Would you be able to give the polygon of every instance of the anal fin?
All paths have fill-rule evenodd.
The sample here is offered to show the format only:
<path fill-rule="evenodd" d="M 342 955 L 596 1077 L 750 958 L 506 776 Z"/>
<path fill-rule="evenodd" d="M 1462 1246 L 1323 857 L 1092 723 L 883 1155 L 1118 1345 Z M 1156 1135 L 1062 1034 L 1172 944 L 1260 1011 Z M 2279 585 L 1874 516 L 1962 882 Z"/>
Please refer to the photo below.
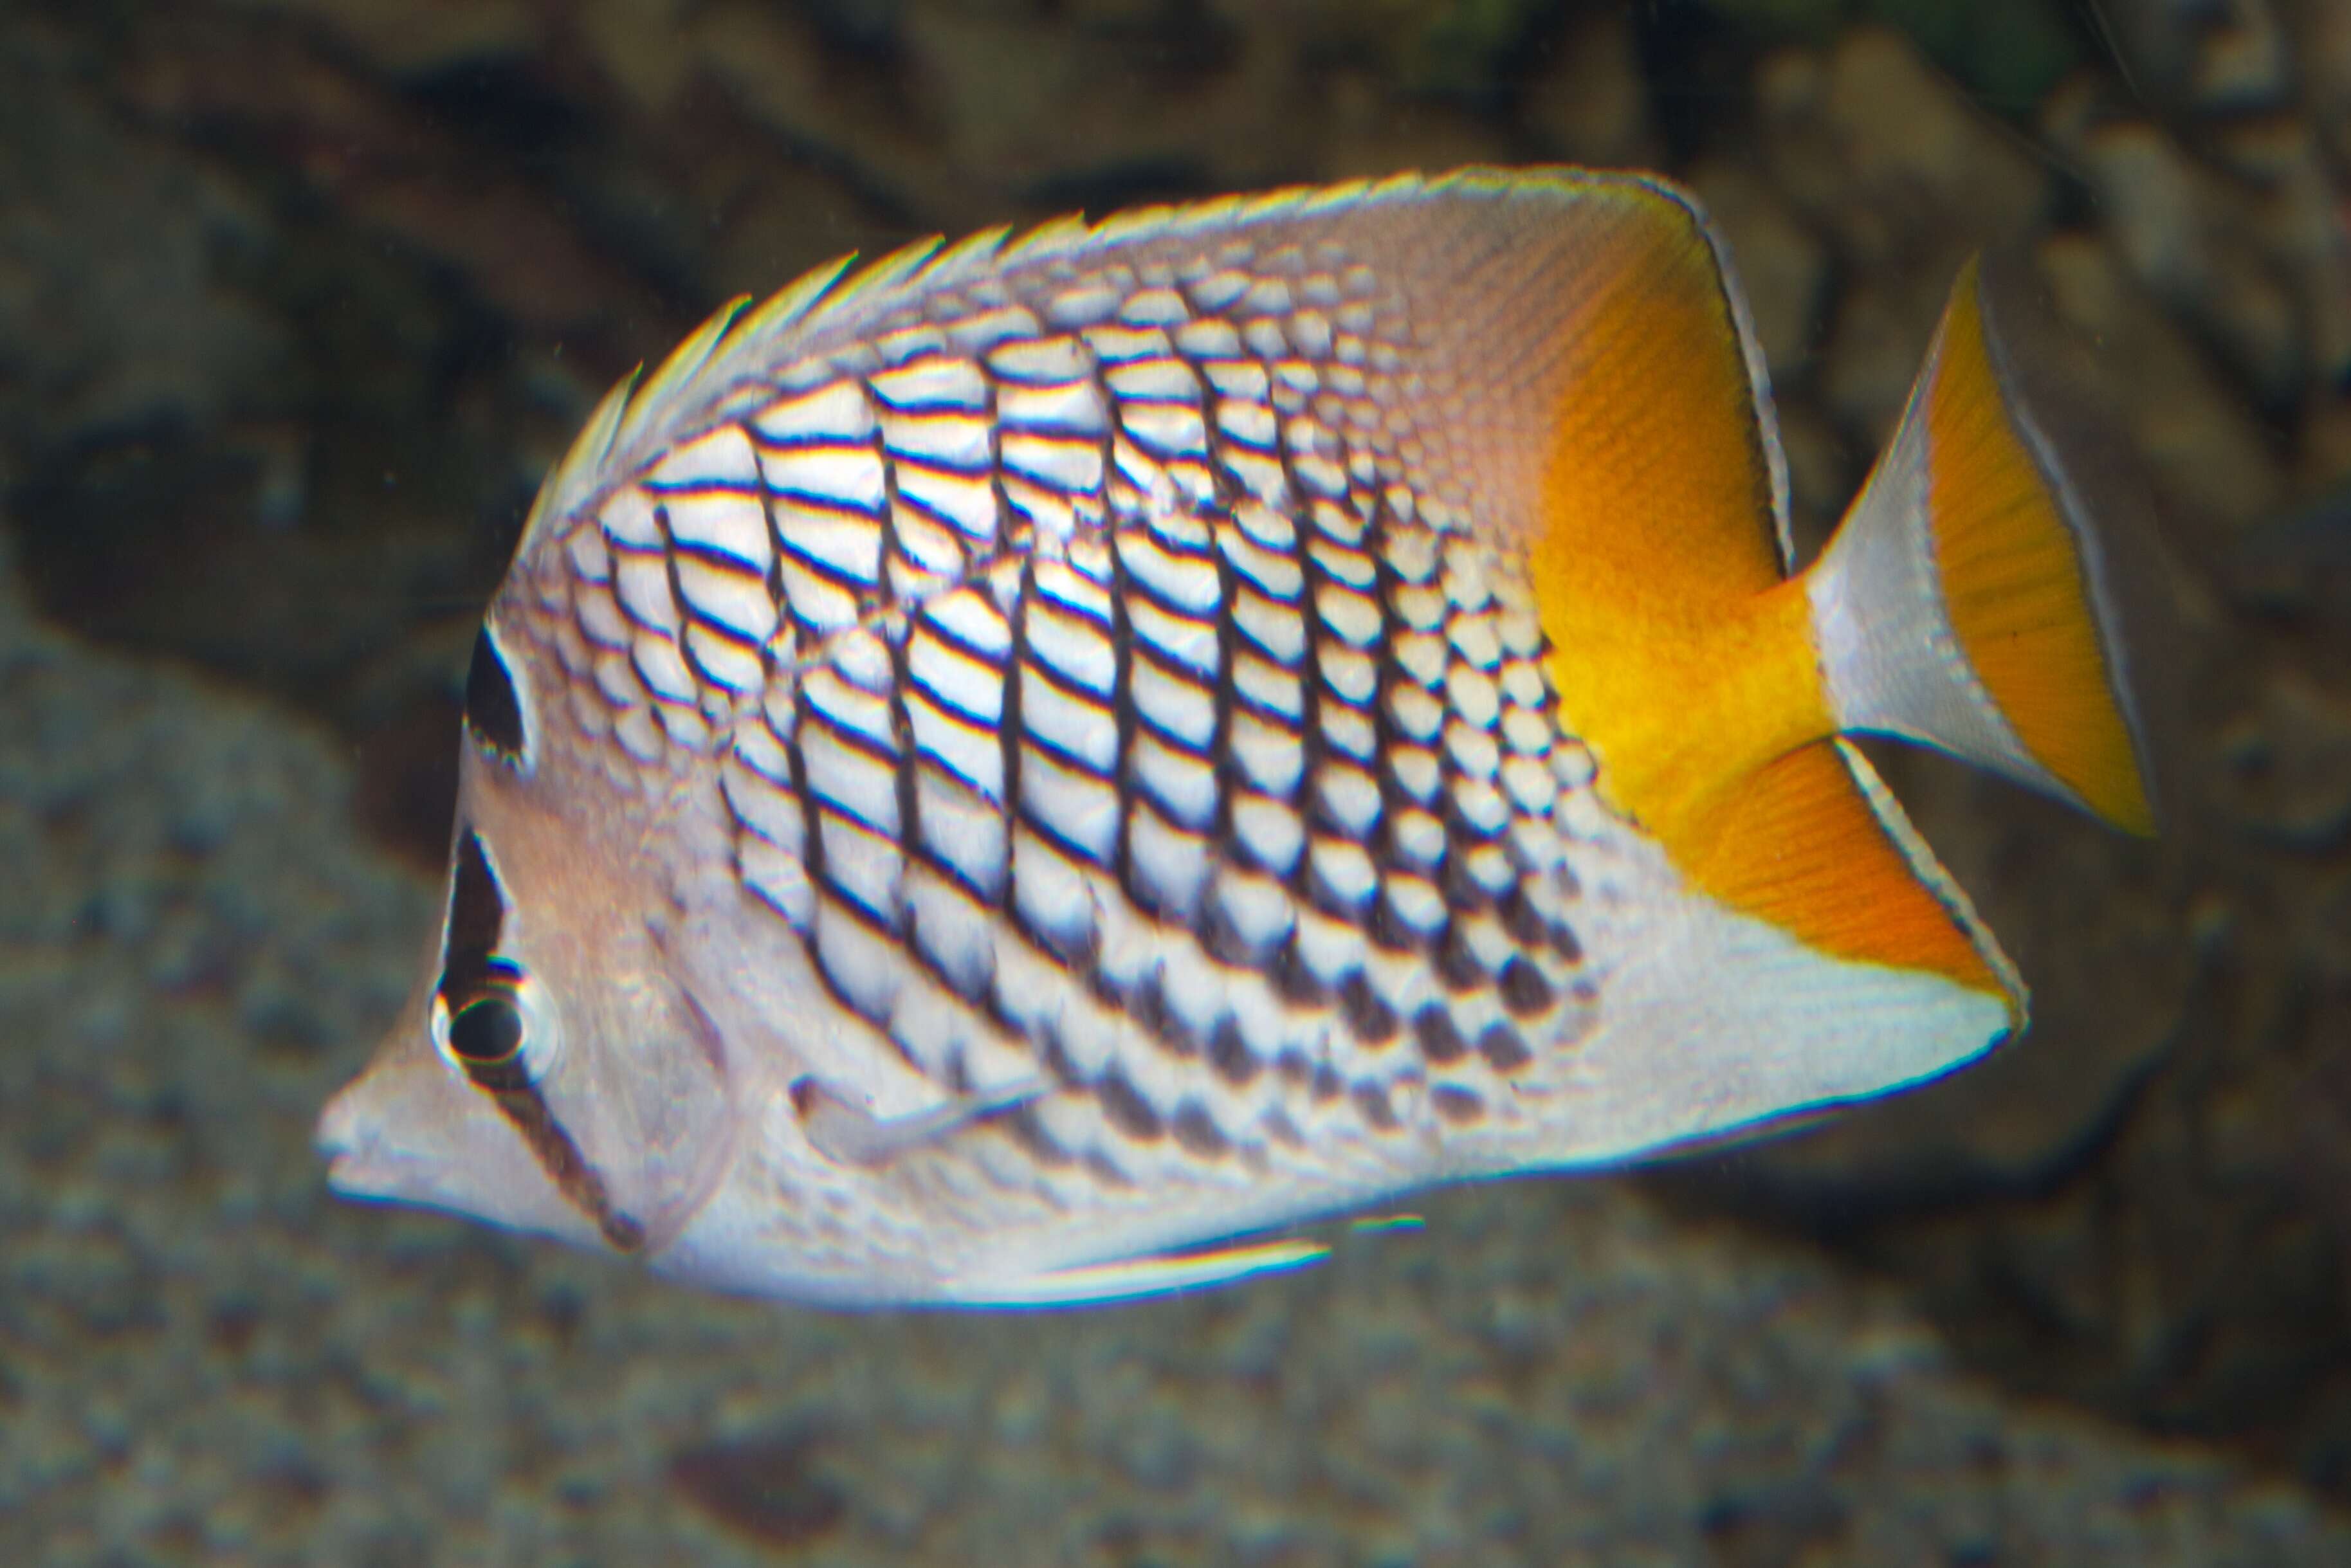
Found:
<path fill-rule="evenodd" d="M 2024 1004 L 2022 987 L 1960 891 L 1935 862 L 1865 758 L 1846 741 L 1833 739 L 1806 744 L 1764 766 L 1719 800 L 1684 851 L 1692 880 L 1734 909 L 1772 924 L 1814 949 L 1846 959 L 1940 974 L 1973 989 L 2006 996 L 2013 1020 L 2021 1026 Z"/>

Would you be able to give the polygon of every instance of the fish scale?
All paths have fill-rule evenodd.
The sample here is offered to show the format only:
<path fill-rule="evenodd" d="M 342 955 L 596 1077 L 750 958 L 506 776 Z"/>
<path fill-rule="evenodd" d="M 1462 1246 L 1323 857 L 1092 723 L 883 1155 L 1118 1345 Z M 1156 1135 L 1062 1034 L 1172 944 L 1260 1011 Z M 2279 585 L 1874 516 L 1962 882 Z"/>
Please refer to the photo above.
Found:
<path fill-rule="evenodd" d="M 1119 269 L 994 308 L 955 351 L 959 315 L 876 337 L 883 369 L 825 379 L 796 367 L 777 397 L 684 442 L 534 548 L 568 585 L 578 635 L 603 646 L 627 623 L 633 690 L 611 670 L 596 690 L 613 711 L 574 727 L 578 745 L 619 747 L 635 764 L 714 771 L 735 833 L 735 873 L 807 943 L 837 1005 L 943 1083 L 968 1087 L 970 1064 L 938 1052 L 935 998 L 909 995 L 894 959 L 914 956 L 965 1012 L 953 1037 L 1017 1042 L 1095 1098 L 1098 1124 L 1063 1131 L 1102 1150 L 1102 1176 L 1134 1145 L 1174 1141 L 1194 1158 L 1223 1158 L 1300 1128 L 1279 1095 L 1229 1093 L 1255 1082 L 1303 1086 L 1317 1107 L 1343 1103 L 1372 1133 L 1401 1134 L 1396 1090 L 1458 1124 L 1510 1112 L 1505 1083 L 1530 1059 L 1523 1030 L 1571 1035 L 1552 1016 L 1585 1006 L 1554 827 L 1556 729 L 1531 604 L 1494 602 L 1483 548 L 1444 526 L 1385 439 L 1381 374 L 1323 384 L 1382 325 L 1376 309 L 1342 319 L 1298 299 L 1344 300 L 1342 278 L 1255 277 L 1236 256 L 1194 292 Z M 1103 1004 L 1048 1026 L 1004 992 L 1012 942 Z M 704 734 L 685 715 L 749 688 L 793 710 L 782 733 L 757 712 Z M 900 612 L 893 657 L 852 676 L 841 644 Z M 1219 1006 L 1171 1009 L 1164 996 L 1172 952 L 1179 973 Z M 1521 771 L 1507 802 L 1490 787 L 1509 719 Z M 1137 1020 L 1160 1060 L 1125 1067 L 1111 1040 Z M 1008 597 L 973 583 L 989 556 L 1024 565 Z M 1514 619 L 1522 651 L 1506 665 L 1491 624 Z"/>

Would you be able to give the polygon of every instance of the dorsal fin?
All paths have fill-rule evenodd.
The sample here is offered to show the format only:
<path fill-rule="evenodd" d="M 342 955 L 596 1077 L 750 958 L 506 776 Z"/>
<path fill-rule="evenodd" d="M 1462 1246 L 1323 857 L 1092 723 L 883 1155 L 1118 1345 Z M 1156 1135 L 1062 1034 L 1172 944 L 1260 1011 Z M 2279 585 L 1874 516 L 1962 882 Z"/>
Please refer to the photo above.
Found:
<path fill-rule="evenodd" d="M 1046 220 L 1023 232 L 999 225 L 946 246 L 936 235 L 914 242 L 860 267 L 847 256 L 820 266 L 756 306 L 739 299 L 724 306 L 664 359 L 650 377 L 626 379 L 607 395 L 542 486 L 523 536 L 526 550 L 543 528 L 559 524 L 674 443 L 697 435 L 715 406 L 741 381 L 771 372 L 810 347 L 853 336 L 867 321 L 931 290 L 961 286 L 980 274 L 1071 261 L 1111 250 L 1420 195 L 1450 186 L 1468 188 L 1519 177 L 1471 169 L 1433 180 L 1415 173 L 1327 187 L 1297 187 L 1181 206 L 1141 208 L 1092 223 L 1074 214 Z"/>

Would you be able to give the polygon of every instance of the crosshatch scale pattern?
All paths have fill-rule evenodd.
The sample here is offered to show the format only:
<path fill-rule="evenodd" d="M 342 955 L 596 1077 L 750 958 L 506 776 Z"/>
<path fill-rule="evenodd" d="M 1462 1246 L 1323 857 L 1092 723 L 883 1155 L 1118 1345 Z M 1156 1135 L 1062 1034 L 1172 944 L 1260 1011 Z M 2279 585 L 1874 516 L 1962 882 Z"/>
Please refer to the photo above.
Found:
<path fill-rule="evenodd" d="M 1398 296 L 1332 248 L 1227 235 L 1177 260 L 1081 256 L 921 291 L 854 342 L 807 356 L 725 400 L 726 414 L 528 538 L 501 630 L 531 638 L 570 675 L 559 724 L 626 790 L 705 782 L 723 797 L 737 877 L 804 942 L 839 1009 L 944 1089 L 973 1092 L 1042 1075 L 1059 1090 L 999 1121 L 1031 1159 L 1113 1183 L 1142 1178 L 1153 1159 L 1256 1163 L 1311 1142 L 1399 1140 L 1515 1119 L 1513 1082 L 1541 1052 L 1570 1048 L 1593 1009 L 1566 850 L 1593 759 L 1558 727 L 1526 571 L 1423 472 L 1411 320 Z"/>

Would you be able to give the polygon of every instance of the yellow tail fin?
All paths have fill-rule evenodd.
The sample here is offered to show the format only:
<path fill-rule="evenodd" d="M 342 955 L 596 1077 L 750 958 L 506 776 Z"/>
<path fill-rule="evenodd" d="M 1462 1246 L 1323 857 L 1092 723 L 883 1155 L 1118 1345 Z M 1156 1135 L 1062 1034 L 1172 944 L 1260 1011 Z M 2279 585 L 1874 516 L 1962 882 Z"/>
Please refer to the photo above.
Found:
<path fill-rule="evenodd" d="M 2132 832 L 2151 833 L 2155 817 L 2125 674 L 2116 610 L 2099 538 L 2090 528 L 2080 490 L 2023 394 L 1980 267 L 1972 261 L 1962 272 L 1900 428 L 1825 557 L 1806 577 L 1821 656 L 1838 728 L 1890 732 L 1928 743 L 2069 800 Z"/>

